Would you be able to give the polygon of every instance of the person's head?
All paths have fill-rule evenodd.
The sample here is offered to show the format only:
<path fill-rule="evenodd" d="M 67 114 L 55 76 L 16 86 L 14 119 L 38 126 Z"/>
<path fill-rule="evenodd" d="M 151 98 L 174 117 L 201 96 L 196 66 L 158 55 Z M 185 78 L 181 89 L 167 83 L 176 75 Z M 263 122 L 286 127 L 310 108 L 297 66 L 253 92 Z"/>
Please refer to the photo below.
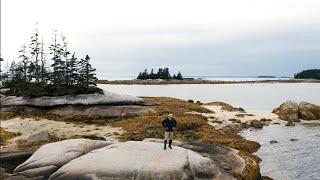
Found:
<path fill-rule="evenodd" d="M 168 117 L 170 119 L 171 119 L 173 115 L 172 114 L 168 114 L 167 118 Z"/>

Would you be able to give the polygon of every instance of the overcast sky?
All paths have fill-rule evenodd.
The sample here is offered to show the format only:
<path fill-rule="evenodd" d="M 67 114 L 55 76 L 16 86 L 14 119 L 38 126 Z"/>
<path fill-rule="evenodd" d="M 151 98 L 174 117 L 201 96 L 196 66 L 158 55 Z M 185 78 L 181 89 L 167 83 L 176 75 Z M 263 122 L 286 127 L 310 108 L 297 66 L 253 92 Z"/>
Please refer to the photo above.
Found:
<path fill-rule="evenodd" d="M 81 56 L 88 54 L 92 57 L 92 62 L 97 69 L 98 77 L 134 76 L 145 68 L 170 67 L 174 72 L 179 70 L 186 75 L 245 76 L 265 75 L 290 76 L 294 73 L 303 69 L 314 68 L 320 68 L 320 0 L 191 0 L 95 0 L 1 0 L 1 56 L 7 60 L 17 59 L 19 48 L 25 43 L 29 44 L 30 36 L 37 21 L 41 36 L 48 44 L 52 42 L 52 29 L 57 29 L 66 35 L 71 49 Z"/>

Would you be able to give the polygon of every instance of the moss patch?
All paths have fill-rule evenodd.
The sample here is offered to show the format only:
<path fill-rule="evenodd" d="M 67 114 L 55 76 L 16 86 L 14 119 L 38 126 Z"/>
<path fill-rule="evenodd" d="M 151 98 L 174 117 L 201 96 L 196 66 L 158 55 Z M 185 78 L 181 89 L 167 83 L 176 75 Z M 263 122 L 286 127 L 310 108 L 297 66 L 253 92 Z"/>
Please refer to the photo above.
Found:
<path fill-rule="evenodd" d="M 0 144 L 1 146 L 5 145 L 8 141 L 9 140 L 17 136 L 19 136 L 22 134 L 18 133 L 10 132 L 5 130 L 4 128 L 0 127 Z"/>

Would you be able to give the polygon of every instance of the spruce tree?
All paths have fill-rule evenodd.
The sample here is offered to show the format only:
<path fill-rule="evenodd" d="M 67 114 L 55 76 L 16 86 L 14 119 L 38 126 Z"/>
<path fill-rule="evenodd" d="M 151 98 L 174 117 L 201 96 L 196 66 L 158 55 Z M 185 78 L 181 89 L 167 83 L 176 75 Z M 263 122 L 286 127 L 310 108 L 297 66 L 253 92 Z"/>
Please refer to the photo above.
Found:
<path fill-rule="evenodd" d="M 88 89 L 91 85 L 96 86 L 95 82 L 93 81 L 97 79 L 95 76 L 97 74 L 93 73 L 97 70 L 96 69 L 91 67 L 93 66 L 90 63 L 90 58 L 87 54 L 85 58 L 80 60 L 80 70 L 79 74 L 80 78 L 80 84 L 84 87 Z"/>
<path fill-rule="evenodd" d="M 70 59 L 67 63 L 67 73 L 69 77 L 69 85 L 73 86 L 74 85 L 75 85 L 77 78 L 78 80 L 77 67 L 78 63 L 77 61 L 77 57 L 76 59 L 75 54 L 74 52 Z"/>
<path fill-rule="evenodd" d="M 163 79 L 163 69 L 161 68 L 158 69 L 157 78 L 159 79 Z"/>
<path fill-rule="evenodd" d="M 40 46 L 38 30 L 37 25 L 35 29 L 35 30 L 31 37 L 31 41 L 30 46 L 31 51 L 30 54 L 34 57 L 34 61 L 33 63 L 35 67 L 34 70 L 34 76 L 37 82 L 39 81 L 40 75 L 39 57 L 40 51 Z"/>
<path fill-rule="evenodd" d="M 176 77 L 176 79 L 181 80 L 183 79 L 182 74 L 179 72 L 181 71 L 179 71 Z"/>
<path fill-rule="evenodd" d="M 142 74 L 141 71 L 138 75 L 137 79 L 142 79 Z"/>
<path fill-rule="evenodd" d="M 54 32 L 53 44 L 50 45 L 49 49 L 52 51 L 49 53 L 53 55 L 52 60 L 53 60 L 53 64 L 51 65 L 53 69 L 52 79 L 54 84 L 58 86 L 63 86 L 61 85 L 65 84 L 65 61 L 62 60 L 62 54 L 63 50 L 61 46 L 62 45 L 58 43 L 57 36 L 57 31 Z"/>
<path fill-rule="evenodd" d="M 20 53 L 19 58 L 20 58 L 22 63 L 23 77 L 24 82 L 31 81 L 31 79 L 28 80 L 27 76 L 29 63 L 29 58 L 27 56 L 26 47 L 27 46 L 23 45 L 21 50 L 18 52 Z"/>
<path fill-rule="evenodd" d="M 152 79 L 156 79 L 156 75 L 154 73 L 154 69 L 152 68 L 150 73 L 150 77 L 148 78 Z"/>
<path fill-rule="evenodd" d="M 48 79 L 49 79 L 49 73 L 46 68 L 46 61 L 44 53 L 44 44 L 43 39 L 41 44 L 40 59 L 40 76 L 41 82 L 42 84 L 46 84 Z"/>
<path fill-rule="evenodd" d="M 69 57 L 70 53 L 68 49 L 68 44 L 66 40 L 66 37 L 62 34 L 61 33 L 62 43 L 62 53 L 61 51 L 63 58 L 64 56 L 65 68 L 65 73 L 64 71 L 66 84 L 68 87 L 70 84 L 70 76 L 69 72 L 70 72 L 68 65 L 69 67 Z"/>

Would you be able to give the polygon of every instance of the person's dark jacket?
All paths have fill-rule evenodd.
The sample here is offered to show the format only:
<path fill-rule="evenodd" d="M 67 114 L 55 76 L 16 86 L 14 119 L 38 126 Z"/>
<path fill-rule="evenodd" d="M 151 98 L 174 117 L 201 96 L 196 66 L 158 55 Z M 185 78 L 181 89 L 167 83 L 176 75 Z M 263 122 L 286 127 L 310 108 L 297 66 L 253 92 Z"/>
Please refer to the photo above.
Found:
<path fill-rule="evenodd" d="M 173 118 L 171 118 L 171 120 L 168 118 L 167 118 L 163 120 L 162 123 L 163 127 L 166 128 L 167 133 L 168 132 L 173 132 L 173 128 L 176 127 L 177 123 L 175 119 Z"/>

